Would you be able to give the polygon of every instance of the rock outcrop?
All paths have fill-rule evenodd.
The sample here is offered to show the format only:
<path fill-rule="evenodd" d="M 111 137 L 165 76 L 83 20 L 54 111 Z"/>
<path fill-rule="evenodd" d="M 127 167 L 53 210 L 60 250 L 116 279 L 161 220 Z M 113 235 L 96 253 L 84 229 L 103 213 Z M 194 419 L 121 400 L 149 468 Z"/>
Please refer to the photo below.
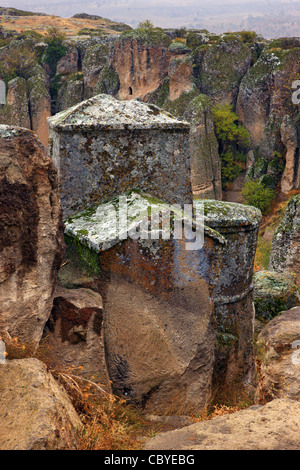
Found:
<path fill-rule="evenodd" d="M 0 432 L 0 450 L 70 450 L 75 449 L 77 434 L 82 429 L 82 424 L 64 388 L 58 384 L 42 362 L 36 359 L 22 359 L 20 360 L 10 360 L 0 366 L 0 391 L 1 395 L 0 412 L 1 427 Z"/>
<path fill-rule="evenodd" d="M 0 123 L 8 125 L 25 127 L 34 131 L 38 136 L 43 145 L 47 147 L 48 135 L 48 129 L 46 120 L 51 114 L 51 100 L 47 73 L 39 63 L 38 59 L 35 55 L 34 41 L 29 38 L 18 41 L 13 41 L 5 47 L 1 48 L 0 57 L 1 68 L 0 73 L 0 78 L 5 78 L 8 83 L 6 104 L 0 111 Z"/>
<path fill-rule="evenodd" d="M 215 135 L 212 111 L 212 101 L 207 95 L 201 94 L 193 83 L 189 83 L 189 88 L 184 91 L 175 99 L 171 100 L 170 87 L 169 79 L 167 79 L 158 93 L 149 97 L 150 101 L 157 103 L 173 115 L 190 123 L 191 126 L 190 131 L 189 148 L 191 159 L 191 183 L 194 196 L 204 199 L 209 198 L 222 200 L 221 171 L 221 162 L 218 150 L 218 143 Z"/>
<path fill-rule="evenodd" d="M 57 329 L 57 335 L 61 338 L 62 342 L 68 341 L 72 344 L 76 344 L 82 341 L 86 342 L 89 323 L 92 322 L 94 332 L 100 336 L 102 328 L 102 322 L 103 318 L 102 311 L 102 300 L 100 295 L 88 289 L 83 288 L 79 289 L 67 289 L 57 285 L 54 296 L 54 300 L 51 320 Z"/>
<path fill-rule="evenodd" d="M 264 48 L 259 58 L 244 77 L 241 82 L 237 102 L 237 113 L 241 121 L 251 134 L 252 145 L 255 150 L 255 160 L 250 177 L 259 178 L 264 177 L 264 181 L 267 185 L 276 186 L 281 180 L 281 189 L 285 193 L 293 189 L 299 189 L 298 158 L 299 151 L 297 113 L 297 105 L 292 102 L 292 82 L 298 78 L 300 63 L 300 44 L 298 38 L 282 38 L 269 42 Z"/>
<path fill-rule="evenodd" d="M 281 179 L 281 191 L 286 194 L 294 188 L 300 188 L 300 175 L 297 158 L 299 158 L 299 154 L 297 152 L 298 147 L 298 143 L 297 128 L 295 124 L 289 116 L 284 116 L 281 125 L 281 140 L 286 149 L 286 153 L 285 160 L 286 160 L 285 169 Z"/>
<path fill-rule="evenodd" d="M 215 418 L 211 420 L 197 423 L 180 429 L 160 434 L 153 438 L 145 445 L 144 449 L 149 451 L 160 450 L 192 451 L 207 450 L 299 450 L 300 425 L 299 427 L 300 402 L 288 399 L 277 399 L 264 406 L 256 406 L 231 414 Z"/>
<path fill-rule="evenodd" d="M 259 271 L 254 274 L 254 301 L 256 318 L 263 321 L 270 320 L 284 310 L 288 310 L 300 304 L 300 295 L 299 290 L 295 283 L 296 281 L 296 275 L 291 273 L 282 273 L 266 271 Z"/>
<path fill-rule="evenodd" d="M 89 379 L 92 377 L 103 385 L 108 383 L 105 361 L 103 330 L 103 304 L 101 295 L 91 289 L 79 287 L 72 289 L 57 285 L 54 295 L 53 307 L 50 318 L 46 325 L 45 332 L 47 335 L 47 344 L 51 349 L 52 355 L 62 364 L 71 364 L 76 368 L 76 373 L 83 375 Z"/>
<path fill-rule="evenodd" d="M 256 393 L 258 400 L 269 400 L 275 398 L 290 398 L 296 400 L 300 400 L 300 392 L 299 388 L 300 378 L 300 307 L 296 307 L 288 311 L 285 311 L 268 323 L 262 330 L 258 336 L 256 343 L 257 357 L 261 362 L 260 371 L 260 376 Z"/>
<path fill-rule="evenodd" d="M 25 342 L 33 342 L 38 343 L 41 338 L 44 326 L 50 315 L 52 307 L 53 296 L 58 269 L 61 263 L 64 248 L 61 207 L 58 189 L 57 173 L 52 161 L 45 155 L 44 148 L 32 131 L 24 129 L 0 125 L 0 203 L 1 207 L 0 216 L 0 249 L 1 253 L 0 270 L 0 330 L 7 329 L 11 335 L 18 336 Z"/>
<path fill-rule="evenodd" d="M 276 231 L 273 239 L 270 258 L 270 269 L 279 272 L 291 272 L 296 274 L 296 283 L 299 288 L 300 286 L 300 261 L 299 257 L 300 235 L 300 194 L 291 198 L 289 202 L 281 222 Z"/>
<path fill-rule="evenodd" d="M 169 66 L 170 60 L 173 55 L 163 44 L 153 44 L 144 41 L 139 38 L 123 38 L 117 43 L 114 50 L 113 64 L 118 74 L 120 81 L 120 88 L 119 95 L 121 99 L 133 99 L 140 98 L 142 99 L 150 93 L 157 89 L 167 75 Z"/>
<path fill-rule="evenodd" d="M 235 106 L 239 90 L 240 83 L 246 73 L 249 69 L 251 64 L 251 49 L 245 44 L 244 44 L 238 36 L 224 35 L 214 44 L 206 52 L 202 61 L 198 81 L 201 92 L 206 94 L 212 98 L 215 103 L 221 104 L 226 103 Z"/>

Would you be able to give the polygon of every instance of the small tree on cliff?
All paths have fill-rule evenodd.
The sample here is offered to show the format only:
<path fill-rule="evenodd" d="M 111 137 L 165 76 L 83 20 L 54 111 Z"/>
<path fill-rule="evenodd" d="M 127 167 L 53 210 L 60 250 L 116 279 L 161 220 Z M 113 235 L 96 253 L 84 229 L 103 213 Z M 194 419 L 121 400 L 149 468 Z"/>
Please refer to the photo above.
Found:
<path fill-rule="evenodd" d="M 166 34 L 162 28 L 156 27 L 153 24 L 150 20 L 146 20 L 139 23 L 137 29 L 126 31 L 122 33 L 121 38 L 135 39 L 143 43 L 162 46 L 163 47 L 169 47 L 171 40 L 167 34 Z"/>
<path fill-rule="evenodd" d="M 48 64 L 50 68 L 52 76 L 55 75 L 56 69 L 57 64 L 60 58 L 66 54 L 67 49 L 63 42 L 66 36 L 57 29 L 53 27 L 48 29 L 46 37 L 46 41 L 48 45 L 44 58 L 44 62 Z"/>
<path fill-rule="evenodd" d="M 215 130 L 219 145 L 219 153 L 221 158 L 222 168 L 222 181 L 223 185 L 233 180 L 238 176 L 244 165 L 246 160 L 246 156 L 245 152 L 250 142 L 250 137 L 249 133 L 238 121 L 238 117 L 232 110 L 230 105 L 225 104 L 213 108 L 213 114 Z"/>
<path fill-rule="evenodd" d="M 154 29 L 154 25 L 150 20 L 146 20 L 144 21 L 139 23 L 138 25 L 138 29 Z"/>

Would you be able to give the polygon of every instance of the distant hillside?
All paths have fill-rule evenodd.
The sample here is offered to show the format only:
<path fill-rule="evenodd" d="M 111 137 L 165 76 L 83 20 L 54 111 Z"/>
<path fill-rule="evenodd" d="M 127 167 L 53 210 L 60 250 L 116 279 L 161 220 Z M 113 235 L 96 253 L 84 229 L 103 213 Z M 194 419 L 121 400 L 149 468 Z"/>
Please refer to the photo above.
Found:
<path fill-rule="evenodd" d="M 116 0 L 94 1 L 88 0 L 83 4 L 78 0 L 71 0 L 67 2 L 59 2 L 55 0 L 47 0 L 42 9 L 47 13 L 70 18 L 84 11 L 90 18 L 97 17 L 110 18 L 116 22 L 123 22 L 137 28 L 138 23 L 147 19 L 151 20 L 154 25 L 164 28 L 179 28 L 184 26 L 188 29 L 206 29 L 217 34 L 231 31 L 254 30 L 268 39 L 286 36 L 291 37 L 300 35 L 300 0 L 213 0 L 206 2 L 202 0 L 189 0 L 184 2 L 180 0 L 149 0 L 145 2 L 138 0 Z M 37 0 L 9 0 L 16 8 L 39 11 L 41 7 L 41 2 Z"/>
<path fill-rule="evenodd" d="M 5 7 L 1 7 L 0 5 L 0 17 L 1 15 L 12 16 L 46 16 L 46 14 L 44 13 L 39 13 L 21 10 L 15 9 L 17 8 Z"/>
<path fill-rule="evenodd" d="M 70 18 L 63 18 L 53 15 L 47 15 L 43 13 L 34 13 L 27 11 L 18 10 L 11 8 L 0 7 L 0 27 L 18 34 L 33 30 L 43 35 L 47 33 L 48 29 L 54 27 L 62 32 L 65 36 L 69 37 L 79 35 L 108 34 L 115 34 L 132 29 L 126 24 L 116 22 L 99 16 L 82 13 Z"/>

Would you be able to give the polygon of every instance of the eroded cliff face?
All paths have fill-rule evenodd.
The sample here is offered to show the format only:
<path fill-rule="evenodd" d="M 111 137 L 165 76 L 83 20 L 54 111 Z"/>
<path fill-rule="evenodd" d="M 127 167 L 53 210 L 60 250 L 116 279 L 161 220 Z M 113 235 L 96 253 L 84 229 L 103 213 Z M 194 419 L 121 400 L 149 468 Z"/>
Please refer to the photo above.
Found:
<path fill-rule="evenodd" d="M 0 75 L 5 79 L 7 91 L 6 104 L 0 111 L 0 123 L 19 125 L 34 130 L 44 145 L 48 143 L 48 129 L 46 120 L 50 115 L 64 110 L 84 100 L 101 93 L 109 94 L 124 100 L 137 98 L 166 109 L 176 116 L 189 119 L 194 131 L 190 143 L 192 157 L 192 174 L 202 176 L 194 179 L 193 186 L 197 195 L 205 197 L 222 198 L 220 172 L 221 163 L 217 148 L 211 108 L 224 104 L 230 104 L 251 136 L 246 177 L 258 179 L 273 187 L 279 184 L 283 193 L 299 187 L 299 139 L 298 106 L 292 103 L 292 81 L 298 78 L 300 70 L 300 41 L 294 38 L 282 39 L 267 42 L 261 38 L 237 33 L 218 36 L 214 34 L 189 32 L 186 38 L 174 38 L 163 32 L 133 30 L 120 35 L 75 37 L 62 42 L 63 52 L 56 61 L 49 60 L 49 45 L 35 38 L 13 40 L 0 51 L 1 61 Z M 198 95 L 210 99 L 210 111 L 203 114 L 188 111 L 195 108 L 193 101 Z"/>
<path fill-rule="evenodd" d="M 299 106 L 293 103 L 292 98 L 293 91 L 292 84 L 299 77 L 300 67 L 300 43 L 298 38 L 284 38 L 272 41 L 266 45 L 261 55 L 242 80 L 237 101 L 237 113 L 241 121 L 250 133 L 254 150 L 254 161 L 249 172 L 249 177 L 260 178 L 270 175 L 273 180 L 273 186 L 280 182 L 281 191 L 287 193 L 292 190 L 300 188 L 298 171 L 299 161 L 299 131 L 298 118 Z"/>
<path fill-rule="evenodd" d="M 16 40 L 11 41 L 6 47 L 1 48 L 0 55 L 0 78 L 6 83 L 6 103 L 0 111 L 0 124 L 4 124 L 29 128 L 35 132 L 44 146 L 47 146 L 48 140 L 48 127 L 45 120 L 51 115 L 51 99 L 49 89 L 49 80 L 46 72 L 40 64 L 34 50 L 34 41 L 30 39 L 18 41 Z"/>
<path fill-rule="evenodd" d="M 172 55 L 167 48 L 157 45 L 151 45 L 142 42 L 136 39 L 118 41 L 114 50 L 114 54 L 113 63 L 120 79 L 120 88 L 119 95 L 121 99 L 134 99 L 139 98 L 144 99 L 147 94 L 156 90 L 168 73 L 168 67 Z"/>

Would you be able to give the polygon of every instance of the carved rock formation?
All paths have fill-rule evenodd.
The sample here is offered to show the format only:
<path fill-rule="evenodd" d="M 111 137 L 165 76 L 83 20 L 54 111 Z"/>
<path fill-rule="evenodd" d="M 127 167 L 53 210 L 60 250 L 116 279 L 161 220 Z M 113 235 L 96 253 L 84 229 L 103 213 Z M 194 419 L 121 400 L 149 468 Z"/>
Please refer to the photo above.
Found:
<path fill-rule="evenodd" d="M 71 215 L 79 210 L 94 204 L 96 200 L 107 199 L 133 188 L 149 192 L 154 196 L 164 194 L 164 201 L 171 203 L 191 201 L 189 170 L 188 136 L 189 124 L 175 119 L 154 106 L 135 101 L 121 101 L 107 95 L 99 95 L 49 119 L 50 131 L 49 151 L 58 169 L 60 189 L 64 217 Z"/>
<path fill-rule="evenodd" d="M 81 255 L 99 274 L 104 305 L 104 338 L 108 370 L 114 392 L 137 404 L 145 406 L 149 411 L 161 412 L 167 401 L 182 412 L 203 408 L 210 396 L 214 374 L 221 382 L 230 384 L 235 381 L 245 386 L 252 385 L 254 376 L 253 333 L 254 312 L 251 289 L 254 254 L 261 215 L 258 210 L 235 204 L 227 204 L 205 201 L 204 212 L 206 225 L 204 241 L 188 250 L 186 244 L 187 234 L 177 238 L 170 227 L 170 234 L 162 240 L 128 234 L 138 224 L 148 222 L 148 209 L 164 212 L 172 204 L 171 210 L 176 216 L 183 204 L 192 203 L 192 197 L 187 123 L 176 120 L 156 107 L 135 101 L 120 101 L 100 95 L 49 120 L 52 130 L 51 154 L 58 167 L 65 220 L 65 232 L 69 243 L 77 247 Z M 87 177 L 94 192 L 85 199 L 80 184 L 80 175 L 84 175 L 85 188 Z M 123 219 L 121 206 L 126 199 L 128 230 L 119 225 Z M 121 142 L 127 166 L 134 154 L 134 161 L 127 170 L 119 158 Z M 74 165 L 80 172 L 72 191 L 68 184 L 74 179 Z M 194 201 L 194 209 L 201 213 L 202 201 Z M 94 167 L 109 162 L 101 171 Z M 225 373 L 220 376 L 220 363 Z M 155 161 L 157 166 L 149 168 Z"/>
<path fill-rule="evenodd" d="M 115 46 L 113 64 L 119 76 L 120 82 L 120 88 L 119 95 L 121 99 L 130 99 L 143 98 L 148 94 L 157 89 L 163 80 L 168 74 L 170 60 L 173 55 L 166 47 L 160 45 L 143 43 L 137 39 L 130 40 L 126 39 L 118 42 Z"/>

